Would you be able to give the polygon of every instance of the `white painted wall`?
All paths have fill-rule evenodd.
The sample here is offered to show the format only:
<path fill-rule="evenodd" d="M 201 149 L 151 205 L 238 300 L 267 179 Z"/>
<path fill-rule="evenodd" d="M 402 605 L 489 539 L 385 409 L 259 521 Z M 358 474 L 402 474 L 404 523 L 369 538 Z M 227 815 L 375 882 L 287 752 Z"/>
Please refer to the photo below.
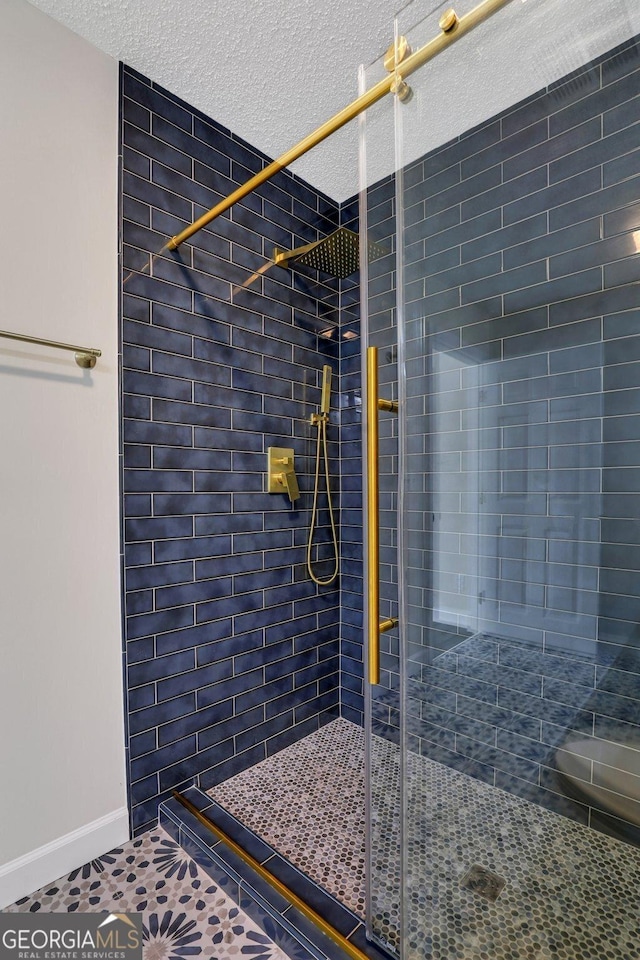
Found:
<path fill-rule="evenodd" d="M 70 353 L 0 340 L 0 907 L 127 839 L 122 690 L 119 561 L 117 326 L 117 157 L 118 63 L 23 0 L 1 0 L 0 9 L 0 325 L 2 329 L 98 347 L 104 352 L 94 371 L 81 371 Z"/>

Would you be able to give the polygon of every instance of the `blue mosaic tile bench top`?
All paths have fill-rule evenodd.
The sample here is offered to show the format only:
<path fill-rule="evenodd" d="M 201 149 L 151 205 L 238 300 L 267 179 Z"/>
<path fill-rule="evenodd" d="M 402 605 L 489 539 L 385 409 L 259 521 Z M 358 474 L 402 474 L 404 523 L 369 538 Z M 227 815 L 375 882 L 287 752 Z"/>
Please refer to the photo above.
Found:
<path fill-rule="evenodd" d="M 284 930 L 298 942 L 300 951 L 293 954 L 289 945 L 288 953 L 297 960 L 347 960 L 348 955 L 262 878 L 223 842 L 219 840 L 175 799 L 160 803 L 159 816 L 161 825 L 218 884 L 271 936 L 275 927 Z M 389 956 L 377 947 L 366 941 L 364 924 L 358 917 L 319 887 L 266 843 L 197 787 L 190 787 L 182 793 L 209 819 L 271 873 L 300 897 L 323 918 L 372 960 L 389 960 Z"/>

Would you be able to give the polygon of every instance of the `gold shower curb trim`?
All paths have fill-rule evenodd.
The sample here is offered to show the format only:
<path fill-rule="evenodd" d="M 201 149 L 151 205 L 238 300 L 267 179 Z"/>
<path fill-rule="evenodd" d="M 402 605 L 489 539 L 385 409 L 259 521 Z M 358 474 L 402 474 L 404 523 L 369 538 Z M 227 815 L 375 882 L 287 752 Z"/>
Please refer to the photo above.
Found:
<path fill-rule="evenodd" d="M 176 791 L 172 791 L 172 796 L 205 827 L 224 843 L 274 889 L 292 904 L 324 934 L 340 947 L 349 956 L 355 960 L 371 960 L 368 956 L 340 933 L 301 898 L 261 864 L 207 817 L 188 799 Z"/>
<path fill-rule="evenodd" d="M 170 239 L 166 245 L 168 250 L 176 250 L 179 245 L 267 181 L 391 92 L 398 89 L 397 85 L 461 37 L 513 0 L 484 0 L 480 4 L 454 22 L 444 21 L 440 34 L 397 64 L 393 73 L 383 79 L 271 163 L 182 231 Z"/>

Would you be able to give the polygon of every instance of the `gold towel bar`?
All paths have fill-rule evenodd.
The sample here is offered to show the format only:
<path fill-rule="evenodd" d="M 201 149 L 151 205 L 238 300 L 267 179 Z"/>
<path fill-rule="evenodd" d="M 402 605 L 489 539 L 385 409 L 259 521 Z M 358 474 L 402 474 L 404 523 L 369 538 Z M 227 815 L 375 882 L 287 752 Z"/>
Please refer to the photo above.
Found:
<path fill-rule="evenodd" d="M 101 350 L 94 348 L 89 348 L 51 340 L 5 331 L 0 331 L 0 337 L 17 341 L 45 346 L 74 352 L 76 362 L 81 368 L 88 369 L 95 367 L 97 360 L 102 354 Z"/>

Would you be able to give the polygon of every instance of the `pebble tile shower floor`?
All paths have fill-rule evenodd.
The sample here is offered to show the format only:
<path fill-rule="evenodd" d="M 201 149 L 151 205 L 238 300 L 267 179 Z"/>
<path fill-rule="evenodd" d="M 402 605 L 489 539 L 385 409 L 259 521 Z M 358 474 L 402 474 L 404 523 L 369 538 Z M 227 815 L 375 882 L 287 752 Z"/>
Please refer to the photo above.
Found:
<path fill-rule="evenodd" d="M 404 877 L 410 892 L 406 960 L 469 960 L 477 958 L 496 960 L 636 960 L 640 955 L 640 850 L 422 757 L 410 755 L 408 763 L 408 854 Z M 361 917 L 365 915 L 364 731 L 342 718 L 209 791 L 210 796 Z M 372 882 L 375 933 L 393 949 L 399 938 L 399 752 L 397 746 L 374 736 L 372 750 L 377 815 L 372 826 L 377 865 Z M 498 899 L 492 903 L 461 885 L 462 878 L 474 864 L 485 867 L 507 881 Z"/>
<path fill-rule="evenodd" d="M 141 912 L 143 916 L 143 960 L 180 960 L 212 957 L 218 960 L 238 960 L 243 956 L 254 960 L 295 960 L 299 948 L 289 936 L 285 945 L 275 942 L 281 934 L 274 929 L 273 940 L 256 923 L 160 828 L 156 828 L 73 871 L 68 875 L 6 908 L 8 913 L 29 912 Z"/>

